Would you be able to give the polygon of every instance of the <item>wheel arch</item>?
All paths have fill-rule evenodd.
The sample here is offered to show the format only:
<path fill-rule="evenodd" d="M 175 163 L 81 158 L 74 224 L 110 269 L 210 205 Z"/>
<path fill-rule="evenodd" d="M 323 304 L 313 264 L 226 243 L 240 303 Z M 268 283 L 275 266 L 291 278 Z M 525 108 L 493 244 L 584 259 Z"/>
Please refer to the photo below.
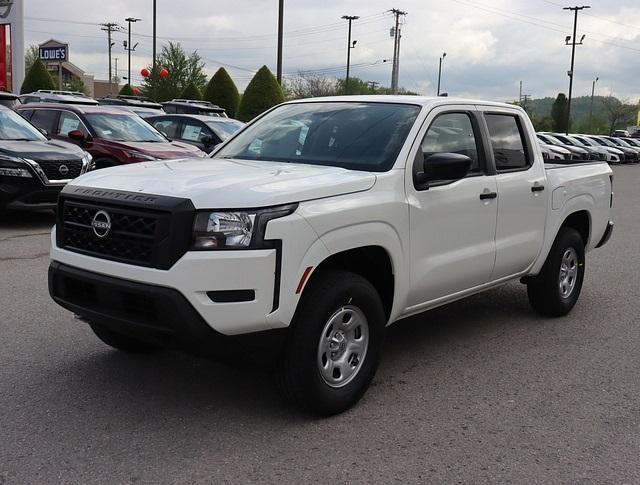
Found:
<path fill-rule="evenodd" d="M 385 312 L 386 321 L 389 320 L 393 308 L 395 287 L 396 287 L 393 263 L 390 253 L 383 247 L 378 245 L 368 245 L 353 248 L 331 254 L 320 263 L 309 277 L 309 281 L 322 276 L 327 270 L 338 269 L 352 272 L 361 276 L 372 284 L 381 298 Z"/>

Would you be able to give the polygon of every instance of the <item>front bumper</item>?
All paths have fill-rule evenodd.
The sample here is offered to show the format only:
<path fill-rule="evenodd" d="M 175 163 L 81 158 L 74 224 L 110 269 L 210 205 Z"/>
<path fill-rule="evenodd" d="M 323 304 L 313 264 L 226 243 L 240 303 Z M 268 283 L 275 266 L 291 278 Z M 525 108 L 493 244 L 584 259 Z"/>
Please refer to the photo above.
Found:
<path fill-rule="evenodd" d="M 226 335 L 240 334 L 267 330 L 274 327 L 267 322 L 267 316 L 277 309 L 278 299 L 279 269 L 278 249 L 223 251 L 189 251 L 167 270 L 131 265 L 81 254 L 58 247 L 56 243 L 57 227 L 51 233 L 51 260 L 74 268 L 81 268 L 85 271 L 137 283 L 152 285 L 177 290 L 213 330 Z M 229 291 L 237 291 L 238 298 L 229 298 Z"/>
<path fill-rule="evenodd" d="M 25 178 L 0 176 L 0 209 L 8 209 L 12 210 L 25 209 L 29 210 L 34 209 L 55 209 L 58 196 L 64 185 L 53 185 L 45 186 L 37 178 Z"/>
<path fill-rule="evenodd" d="M 287 329 L 269 330 L 234 336 L 225 335 L 213 329 L 185 296 L 175 289 L 153 284 L 134 282 L 76 268 L 53 261 L 49 269 L 49 291 L 52 298 L 59 304 L 93 325 L 104 327 L 116 332 L 158 345 L 241 365 L 272 363 L 281 351 Z"/>

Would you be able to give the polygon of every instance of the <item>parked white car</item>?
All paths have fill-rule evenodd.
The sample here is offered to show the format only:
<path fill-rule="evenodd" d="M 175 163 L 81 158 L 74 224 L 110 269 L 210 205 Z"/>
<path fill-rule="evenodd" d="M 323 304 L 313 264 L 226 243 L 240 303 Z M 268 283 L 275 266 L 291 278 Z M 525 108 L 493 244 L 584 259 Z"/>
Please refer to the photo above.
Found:
<path fill-rule="evenodd" d="M 97 336 L 112 347 L 129 351 L 147 351 L 160 345 L 244 363 L 263 357 L 274 366 L 283 393 L 300 407 L 325 416 L 346 410 L 364 394 L 375 374 L 383 347 L 385 327 L 403 318 L 515 280 L 526 282 L 530 303 L 540 314 L 555 317 L 567 314 L 577 302 L 583 282 L 586 252 L 605 244 L 612 232 L 612 171 L 606 163 L 544 163 L 531 121 L 522 109 L 508 104 L 440 97 L 388 96 L 346 96 L 289 102 L 267 111 L 233 136 L 209 158 L 143 163 L 86 174 L 66 186 L 60 197 L 57 223 L 52 235 L 49 289 L 54 300 L 90 324 Z"/>

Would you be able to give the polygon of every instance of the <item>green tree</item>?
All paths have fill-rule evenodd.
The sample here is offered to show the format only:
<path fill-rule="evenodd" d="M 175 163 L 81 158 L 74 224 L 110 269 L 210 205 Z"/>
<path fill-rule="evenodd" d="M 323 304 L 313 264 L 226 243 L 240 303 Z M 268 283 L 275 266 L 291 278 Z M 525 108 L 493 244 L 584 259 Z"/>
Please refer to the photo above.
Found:
<path fill-rule="evenodd" d="M 200 91 L 196 85 L 191 81 L 184 89 L 180 95 L 180 98 L 184 99 L 195 100 L 201 100 L 202 96 Z"/>
<path fill-rule="evenodd" d="M 559 93 L 555 101 L 552 106 L 551 113 L 553 131 L 558 132 L 566 132 L 568 125 L 568 102 L 567 98 L 564 93 Z"/>
<path fill-rule="evenodd" d="M 635 121 L 635 116 L 638 110 L 638 106 L 631 105 L 628 100 L 621 100 L 613 96 L 609 96 L 603 99 L 603 103 L 609 125 L 608 130 L 608 134 L 610 134 L 617 129 L 624 129 Z"/>
<path fill-rule="evenodd" d="M 81 78 L 73 76 L 70 80 L 64 83 L 63 88 L 65 90 L 81 92 L 88 95 L 87 90 L 85 85 Z"/>
<path fill-rule="evenodd" d="M 207 100 L 225 109 L 228 116 L 234 118 L 238 109 L 240 97 L 237 87 L 225 69 L 222 66 L 211 78 L 204 93 L 203 99 Z"/>
<path fill-rule="evenodd" d="M 157 75 L 145 78 L 143 82 L 143 91 L 147 96 L 160 101 L 165 101 L 179 97 L 188 84 L 193 83 L 202 92 L 206 86 L 207 78 L 204 68 L 204 62 L 199 54 L 195 51 L 188 55 L 179 43 L 170 42 L 163 46 L 160 54 L 157 59 Z M 167 70 L 169 74 L 166 78 L 161 78 L 158 74 L 163 68 Z M 147 67 L 151 72 L 151 66 Z"/>
<path fill-rule="evenodd" d="M 242 97 L 238 111 L 237 118 L 242 121 L 248 121 L 272 107 L 284 101 L 284 96 L 281 87 L 267 66 L 262 66 L 254 76 L 248 85 Z"/>
<path fill-rule="evenodd" d="M 553 124 L 553 119 L 548 115 L 540 117 L 535 116 L 531 119 L 533 124 L 536 131 L 540 131 L 545 132 L 550 131 L 554 131 Z"/>
<path fill-rule="evenodd" d="M 39 51 L 37 45 L 30 45 L 27 49 L 25 53 L 25 72 L 29 71 L 33 65 L 37 58 L 39 60 Z"/>
<path fill-rule="evenodd" d="M 122 95 L 133 96 L 134 94 L 133 88 L 129 85 L 131 84 L 126 84 L 120 89 L 119 94 L 120 95 Z"/>
<path fill-rule="evenodd" d="M 36 59 L 32 65 L 31 69 L 27 72 L 20 91 L 21 94 L 29 93 L 41 89 L 56 89 L 57 87 L 51 75 L 44 64 L 40 59 Z"/>

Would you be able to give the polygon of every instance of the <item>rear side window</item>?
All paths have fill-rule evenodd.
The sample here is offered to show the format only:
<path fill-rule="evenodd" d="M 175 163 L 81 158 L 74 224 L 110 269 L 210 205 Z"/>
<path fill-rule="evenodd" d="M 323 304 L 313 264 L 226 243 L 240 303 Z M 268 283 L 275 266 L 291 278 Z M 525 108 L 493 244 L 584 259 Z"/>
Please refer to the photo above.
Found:
<path fill-rule="evenodd" d="M 46 131 L 47 134 L 53 134 L 55 131 L 56 124 L 58 116 L 58 111 L 54 110 L 46 109 L 44 110 L 35 110 L 32 117 L 30 121 L 36 126 Z"/>
<path fill-rule="evenodd" d="M 526 149 L 526 145 L 520 125 L 516 116 L 512 115 L 492 114 L 486 114 L 485 117 L 490 137 L 497 172 L 527 169 L 530 165 L 529 158 Z"/>

